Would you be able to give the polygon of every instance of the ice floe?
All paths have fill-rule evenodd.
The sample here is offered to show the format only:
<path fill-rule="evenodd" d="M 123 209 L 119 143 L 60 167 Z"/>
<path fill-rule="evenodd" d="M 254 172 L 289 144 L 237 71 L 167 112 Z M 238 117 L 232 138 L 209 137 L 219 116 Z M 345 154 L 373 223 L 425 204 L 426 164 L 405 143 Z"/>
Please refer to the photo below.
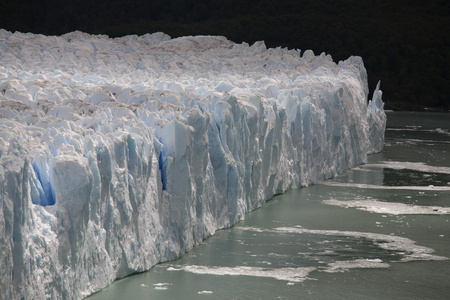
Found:
<path fill-rule="evenodd" d="M 263 233 L 265 232 L 299 234 L 309 234 L 329 236 L 335 236 L 348 237 L 363 238 L 368 240 L 372 240 L 375 245 L 383 249 L 395 251 L 402 254 L 402 258 L 398 261 L 429 260 L 447 260 L 448 258 L 443 256 L 433 255 L 434 249 L 424 246 L 417 245 L 413 240 L 403 237 L 398 236 L 367 232 L 333 230 L 323 230 L 307 229 L 300 226 L 294 227 L 281 227 L 269 229 L 250 227 L 238 227 L 238 229 Z"/>
<path fill-rule="evenodd" d="M 351 183 L 332 181 L 326 181 L 319 183 L 324 185 L 338 187 L 345 187 L 367 189 L 373 189 L 396 190 L 406 190 L 429 191 L 450 191 L 450 186 L 436 186 L 432 185 L 424 186 L 395 186 L 377 185 L 369 184 L 355 183 Z"/>
<path fill-rule="evenodd" d="M 382 260 L 378 259 L 355 259 L 357 260 L 343 261 L 336 261 L 328 264 L 328 266 L 322 269 L 323 272 L 332 273 L 340 272 L 344 272 L 349 270 L 359 268 L 357 269 L 366 268 L 387 268 L 390 266 L 388 263 L 384 263 Z"/>
<path fill-rule="evenodd" d="M 273 278 L 279 280 L 283 280 L 291 282 L 301 282 L 308 278 L 308 274 L 317 269 L 314 267 L 308 267 L 286 268 L 265 268 L 245 266 L 227 267 L 201 266 L 197 265 L 190 265 L 182 267 L 182 270 L 189 272 L 198 274 L 219 275 L 245 276 L 262 277 L 266 277 Z"/>
<path fill-rule="evenodd" d="M 303 256 L 309 266 L 305 267 L 276 267 L 272 265 L 264 268 L 246 265 L 244 266 L 206 266 L 196 265 L 176 266 L 176 269 L 197 274 L 226 276 L 243 276 L 264 277 L 287 281 L 288 285 L 309 280 L 314 279 L 313 272 L 321 272 L 332 273 L 349 271 L 353 269 L 376 268 L 389 268 L 391 263 L 425 260 L 447 260 L 447 257 L 439 256 L 433 254 L 434 250 L 428 247 L 418 245 L 412 240 L 407 238 L 390 235 L 366 232 L 331 230 L 314 230 L 298 227 L 282 227 L 269 229 L 253 227 L 236 227 L 236 230 L 241 230 L 250 231 L 258 233 L 278 233 L 299 234 L 299 240 L 302 240 L 300 235 L 304 234 L 334 237 L 342 237 L 346 242 L 345 248 L 349 253 L 353 253 L 351 242 L 348 238 L 350 237 L 358 239 L 371 241 L 373 245 L 384 250 L 380 252 L 384 259 L 377 257 L 362 258 L 357 256 L 353 259 L 348 259 L 340 260 L 335 251 L 341 251 L 344 249 L 336 248 L 328 248 L 333 246 L 333 242 L 325 240 L 327 245 L 323 251 L 316 249 L 312 252 L 306 253 L 299 253 L 297 254 Z M 274 253 L 269 253 L 268 256 L 283 257 L 286 255 Z M 369 256 L 377 255 L 377 251 L 372 251 Z M 358 246 L 360 242 L 356 242 L 354 246 Z"/>
<path fill-rule="evenodd" d="M 343 207 L 348 208 L 355 208 L 361 210 L 377 213 L 397 215 L 410 214 L 420 214 L 439 215 L 450 214 L 450 207 L 428 206 L 423 206 L 400 203 L 387 202 L 375 200 L 343 200 L 330 199 L 321 201 L 325 204 Z"/>

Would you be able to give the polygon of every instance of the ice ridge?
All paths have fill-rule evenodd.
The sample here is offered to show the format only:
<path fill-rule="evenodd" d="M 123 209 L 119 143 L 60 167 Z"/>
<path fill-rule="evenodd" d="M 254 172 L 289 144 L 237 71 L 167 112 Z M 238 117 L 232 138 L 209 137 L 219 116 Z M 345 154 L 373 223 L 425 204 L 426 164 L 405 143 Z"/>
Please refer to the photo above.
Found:
<path fill-rule="evenodd" d="M 149 269 L 157 263 L 177 258 L 220 228 L 231 226 L 274 195 L 331 177 L 366 161 L 367 153 L 382 151 L 386 119 L 379 85 L 369 103 L 366 71 L 361 58 L 353 57 L 335 64 L 329 55 L 280 48 L 267 49 L 263 42 L 236 44 L 221 36 L 198 36 L 173 39 L 162 33 L 117 38 L 74 32 L 59 36 L 48 36 L 0 30 L 0 255 L 2 259 L 1 294 L 6 299 L 80 299 L 103 288 L 118 278 Z"/>

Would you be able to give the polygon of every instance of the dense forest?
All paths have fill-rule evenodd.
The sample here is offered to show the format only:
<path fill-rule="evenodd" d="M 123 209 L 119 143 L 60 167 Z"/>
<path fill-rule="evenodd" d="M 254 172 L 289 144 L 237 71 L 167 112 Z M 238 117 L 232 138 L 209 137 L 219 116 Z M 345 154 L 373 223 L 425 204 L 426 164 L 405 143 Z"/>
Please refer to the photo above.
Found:
<path fill-rule="evenodd" d="M 7 30 L 57 35 L 76 30 L 115 37 L 131 34 L 142 34 L 162 31 L 173 37 L 188 35 L 222 35 L 236 42 L 244 41 L 251 44 L 263 39 L 268 47 L 279 46 L 304 50 L 311 49 L 317 54 L 324 52 L 331 54 L 335 61 L 346 59 L 351 55 L 363 56 L 369 76 L 369 85 L 373 90 L 377 81 L 381 79 L 386 105 L 390 109 L 415 110 L 450 110 L 450 1 L 442 0 L 419 1 L 415 0 L 276 0 L 143 0 L 30 0 L 14 1 L 0 0 L 0 27 Z"/>

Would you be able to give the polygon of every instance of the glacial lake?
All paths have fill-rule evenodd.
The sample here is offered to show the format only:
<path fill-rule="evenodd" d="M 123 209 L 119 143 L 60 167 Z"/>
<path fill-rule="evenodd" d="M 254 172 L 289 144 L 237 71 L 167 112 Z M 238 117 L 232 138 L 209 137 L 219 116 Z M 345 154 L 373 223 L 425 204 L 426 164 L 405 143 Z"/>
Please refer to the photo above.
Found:
<path fill-rule="evenodd" d="M 230 229 L 220 230 L 180 259 L 157 265 L 149 271 L 122 279 L 86 299 L 92 300 L 109 299 L 338 299 L 449 299 L 450 287 L 450 114 L 431 113 L 389 112 L 384 151 L 370 156 L 367 163 L 355 168 L 336 178 L 277 196 Z"/>

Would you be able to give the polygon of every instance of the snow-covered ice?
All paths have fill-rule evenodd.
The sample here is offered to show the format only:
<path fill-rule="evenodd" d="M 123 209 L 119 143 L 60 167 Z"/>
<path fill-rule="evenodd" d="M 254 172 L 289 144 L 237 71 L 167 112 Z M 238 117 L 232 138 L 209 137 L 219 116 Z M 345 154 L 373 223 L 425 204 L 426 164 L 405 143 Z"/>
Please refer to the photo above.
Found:
<path fill-rule="evenodd" d="M 59 36 L 45 36 L 0 30 L 0 229 L 0 255 L 2 262 L 0 289 L 5 299 L 79 299 L 103 288 L 118 278 L 148 269 L 157 263 L 178 257 L 220 228 L 231 226 L 274 195 L 328 178 L 366 161 L 367 154 L 382 150 L 386 120 L 379 88 L 374 92 L 373 100 L 368 101 L 367 75 L 361 58 L 353 57 L 335 64 L 329 55 L 278 48 L 268 50 L 263 42 L 235 44 L 223 37 L 201 36 L 172 39 L 163 33 L 118 38 L 74 32 Z"/>

